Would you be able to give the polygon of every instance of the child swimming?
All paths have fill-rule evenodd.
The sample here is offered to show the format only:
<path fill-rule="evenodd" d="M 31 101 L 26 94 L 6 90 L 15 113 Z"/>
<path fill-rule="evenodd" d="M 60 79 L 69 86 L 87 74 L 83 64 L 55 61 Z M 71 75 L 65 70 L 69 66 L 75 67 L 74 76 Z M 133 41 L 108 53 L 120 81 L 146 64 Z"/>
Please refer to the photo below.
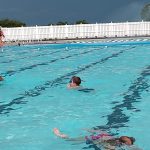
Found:
<path fill-rule="evenodd" d="M 117 138 L 112 136 L 107 133 L 103 132 L 99 130 L 98 131 L 94 130 L 92 131 L 93 133 L 100 132 L 95 135 L 93 135 L 82 137 L 72 138 L 69 136 L 61 132 L 60 131 L 58 128 L 54 128 L 53 131 L 56 136 L 67 140 L 70 141 L 82 141 L 88 143 L 86 144 L 90 144 L 90 143 L 103 145 L 103 146 L 106 150 L 106 146 L 108 150 L 108 147 L 112 149 L 110 150 L 115 150 L 116 147 L 125 146 L 123 145 L 129 146 L 133 145 L 135 141 L 136 140 L 132 137 L 126 136 L 121 136 Z M 91 133 L 91 130 L 87 130 L 90 131 Z"/>

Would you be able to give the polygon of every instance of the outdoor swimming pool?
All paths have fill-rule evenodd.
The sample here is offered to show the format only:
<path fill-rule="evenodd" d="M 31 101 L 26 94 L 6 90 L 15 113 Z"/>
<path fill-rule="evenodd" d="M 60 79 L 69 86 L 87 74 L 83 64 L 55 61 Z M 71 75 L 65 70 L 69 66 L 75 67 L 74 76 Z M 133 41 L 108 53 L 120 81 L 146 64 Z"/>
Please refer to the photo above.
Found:
<path fill-rule="evenodd" d="M 108 44 L 90 43 L 92 44 L 68 44 L 34 45 L 28 45 L 4 47 L 0 54 L 0 73 L 5 79 L 0 85 L 0 146 L 2 150 L 65 150 L 98 149 L 98 147 L 85 144 L 77 144 L 57 138 L 52 132 L 53 127 L 58 127 L 64 132 L 74 137 L 87 134 L 82 128 L 100 128 L 112 133 L 116 136 L 125 135 L 133 136 L 136 140 L 135 145 L 144 150 L 149 150 L 149 142 L 150 136 L 149 132 L 150 120 L 149 116 L 150 108 L 150 96 L 149 92 L 150 88 L 150 45 L 148 42 L 144 44 L 140 43 Z M 80 91 L 67 89 L 66 86 L 70 79 L 74 75 L 80 76 L 83 81 L 82 86 L 93 90 Z"/>

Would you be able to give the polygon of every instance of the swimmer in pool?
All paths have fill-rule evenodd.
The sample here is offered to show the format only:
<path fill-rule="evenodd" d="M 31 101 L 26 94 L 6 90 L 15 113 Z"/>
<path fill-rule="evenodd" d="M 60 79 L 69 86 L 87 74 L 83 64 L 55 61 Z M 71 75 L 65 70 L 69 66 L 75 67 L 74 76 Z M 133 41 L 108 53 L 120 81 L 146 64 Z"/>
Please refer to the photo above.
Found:
<path fill-rule="evenodd" d="M 81 79 L 81 78 L 77 76 L 73 76 L 69 82 L 70 83 L 66 86 L 70 89 L 77 89 L 79 91 L 87 93 L 94 91 L 95 91 L 95 90 L 91 88 L 87 88 L 83 87 L 80 85 L 82 80 Z"/>
<path fill-rule="evenodd" d="M 3 81 L 4 80 L 2 76 L 0 76 L 0 81 Z"/>
<path fill-rule="evenodd" d="M 92 134 L 93 133 L 97 133 L 96 135 L 93 134 L 93 135 L 82 137 L 72 138 L 69 136 L 61 132 L 60 131 L 58 128 L 54 128 L 53 131 L 53 132 L 56 136 L 67 140 L 68 141 L 75 141 L 86 142 L 88 144 L 97 144 L 95 145 L 99 144 L 103 146 L 104 150 L 115 150 L 115 148 L 120 147 L 125 145 L 126 146 L 130 146 L 134 144 L 135 140 L 133 137 L 125 136 L 121 136 L 117 138 L 114 137 L 105 132 L 103 132 L 99 130 L 97 131 L 98 130 L 92 130 Z M 91 132 L 90 130 L 87 131 Z M 100 132 L 98 133 L 96 132 Z M 137 148 L 136 150 L 138 150 Z"/>
<path fill-rule="evenodd" d="M 79 88 L 80 87 L 81 81 L 80 77 L 76 76 L 73 76 L 70 81 L 68 85 L 66 86 L 69 88 Z"/>

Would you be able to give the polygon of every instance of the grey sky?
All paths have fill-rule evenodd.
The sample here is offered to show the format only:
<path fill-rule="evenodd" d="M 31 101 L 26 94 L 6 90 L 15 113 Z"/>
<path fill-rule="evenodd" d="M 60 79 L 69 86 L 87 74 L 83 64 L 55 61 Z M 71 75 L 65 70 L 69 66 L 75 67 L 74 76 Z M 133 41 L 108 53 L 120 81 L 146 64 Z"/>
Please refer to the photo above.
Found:
<path fill-rule="evenodd" d="M 28 25 L 46 25 L 50 23 L 56 23 L 59 21 L 66 21 L 69 23 L 74 23 L 78 20 L 80 20 L 84 19 L 88 22 L 91 23 L 114 22 L 135 21 L 139 21 L 141 20 L 140 15 L 141 10 L 144 6 L 146 4 L 150 3 L 150 1 L 148 0 L 0 0 L 0 19 L 8 18 L 11 19 L 15 19 L 24 22 Z"/>

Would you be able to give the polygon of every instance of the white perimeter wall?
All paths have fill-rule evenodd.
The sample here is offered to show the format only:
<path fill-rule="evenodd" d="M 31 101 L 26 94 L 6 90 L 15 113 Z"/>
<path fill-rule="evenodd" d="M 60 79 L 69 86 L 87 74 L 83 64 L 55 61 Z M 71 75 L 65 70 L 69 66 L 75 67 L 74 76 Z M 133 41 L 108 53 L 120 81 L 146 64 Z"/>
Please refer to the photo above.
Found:
<path fill-rule="evenodd" d="M 55 25 L 49 26 L 40 26 L 26 27 L 6 28 L 2 28 L 3 31 L 5 35 L 5 41 L 23 41 L 30 40 L 28 41 L 41 40 L 61 39 L 66 39 L 85 38 L 95 38 L 114 37 L 123 37 L 130 36 L 128 37 L 137 36 L 150 36 L 150 22 L 126 22 L 124 23 L 108 23 L 94 24 L 90 24 L 70 25 L 65 25 L 53 26 Z"/>

